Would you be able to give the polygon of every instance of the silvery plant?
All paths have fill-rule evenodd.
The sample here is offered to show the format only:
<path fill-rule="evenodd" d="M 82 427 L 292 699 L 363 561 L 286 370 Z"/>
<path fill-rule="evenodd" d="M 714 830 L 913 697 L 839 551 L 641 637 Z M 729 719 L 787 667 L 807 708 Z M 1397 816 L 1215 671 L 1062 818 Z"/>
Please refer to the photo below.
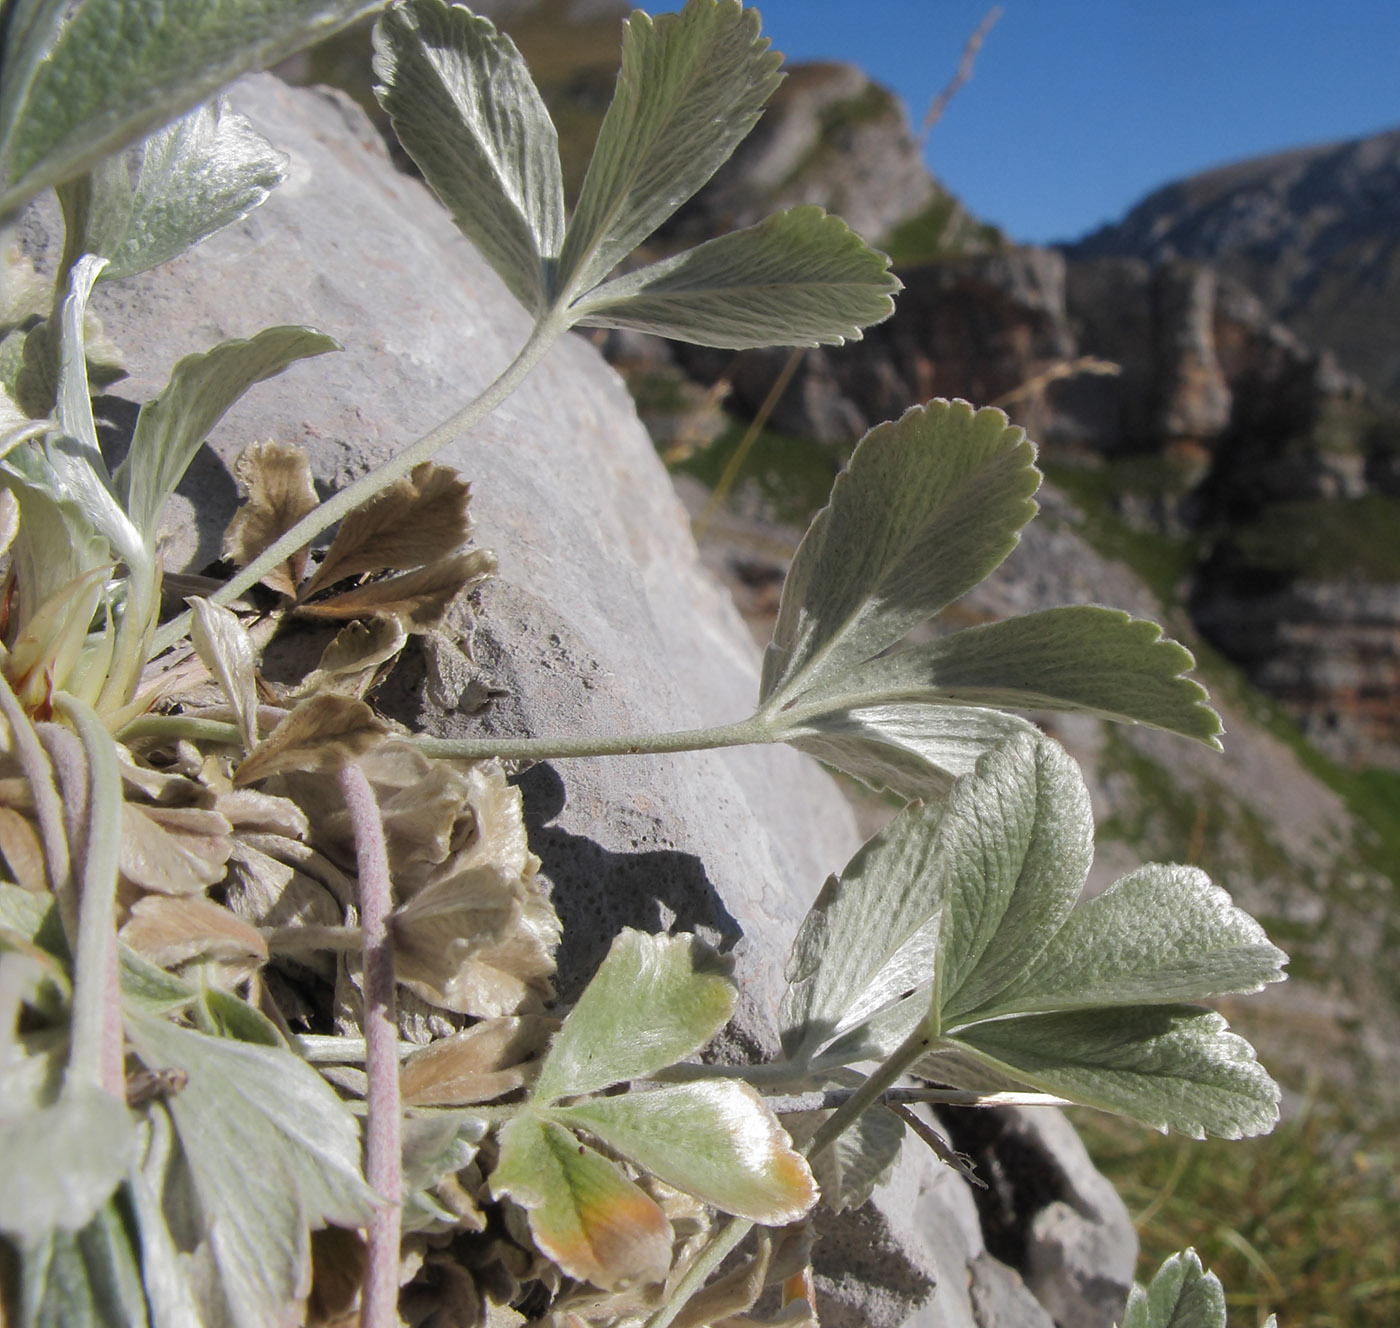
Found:
<path fill-rule="evenodd" d="M 1083 777 L 1067 753 L 1016 712 L 1065 710 L 1158 727 L 1215 748 L 1220 727 L 1182 649 L 1152 624 L 1102 607 L 1065 607 L 905 643 L 1000 564 L 1036 511 L 1035 447 L 997 410 L 933 400 L 862 439 L 794 557 L 751 717 L 696 732 L 438 740 L 390 724 L 364 699 L 414 638 L 441 632 L 450 606 L 493 571 L 492 555 L 470 544 L 467 485 L 431 457 L 496 406 L 571 327 L 627 328 L 717 347 L 840 344 L 889 314 L 899 285 L 883 256 L 818 207 L 800 207 L 656 262 L 628 261 L 733 152 L 782 78 L 755 11 L 721 0 L 626 22 L 617 86 L 572 214 L 566 209 L 555 129 L 519 53 L 489 22 L 443 0 L 393 0 L 374 28 L 376 90 L 400 140 L 444 205 L 534 320 L 518 356 L 481 395 L 378 469 L 322 501 L 296 449 L 256 443 L 236 466 L 246 500 L 226 535 L 233 576 L 172 615 L 156 537 L 165 504 L 218 419 L 246 390 L 336 342 L 309 327 L 279 327 L 189 354 L 139 415 L 119 465 L 103 455 L 91 399 L 120 373 L 120 356 L 88 306 L 95 287 L 152 269 L 257 207 L 284 175 L 282 155 L 214 97 L 221 85 L 360 16 L 347 0 L 10 0 L 0 70 L 0 216 L 56 189 L 66 237 L 51 273 L 8 247 L 0 290 L 0 532 L 9 555 L 0 618 L 0 1276 L 4 1321 L 21 1325 L 518 1324 L 813 1324 L 812 1213 L 864 1203 L 913 1133 L 941 1145 L 911 1101 L 1082 1103 L 1193 1137 L 1267 1133 L 1278 1119 L 1278 1088 L 1208 1001 L 1281 980 L 1285 955 L 1198 869 L 1149 864 L 1084 902 L 1094 834 Z M 551 1000 L 558 925 L 501 761 L 786 742 L 908 804 L 819 894 L 791 948 L 777 1060 L 734 1066 L 696 1060 L 731 1016 L 737 991 L 725 961 L 688 935 L 621 934 L 571 1010 Z M 1221 1287 L 1188 1250 L 1131 1295 L 1124 1328 L 1221 1328 Z M 262 650 L 308 621 L 336 631 L 297 683 L 274 685 L 258 672 Z"/>

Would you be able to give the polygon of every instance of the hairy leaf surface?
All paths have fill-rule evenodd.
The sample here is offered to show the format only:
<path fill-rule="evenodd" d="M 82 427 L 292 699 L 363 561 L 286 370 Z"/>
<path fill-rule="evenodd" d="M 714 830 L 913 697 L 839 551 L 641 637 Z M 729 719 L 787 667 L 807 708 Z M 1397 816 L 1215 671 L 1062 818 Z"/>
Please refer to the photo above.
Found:
<path fill-rule="evenodd" d="M 1217 1277 L 1204 1269 L 1194 1249 L 1188 1249 L 1182 1253 L 1169 1257 L 1155 1274 L 1146 1290 L 1136 1284 L 1131 1290 L 1123 1320 L 1123 1328 L 1225 1328 L 1227 1313 L 1223 1289 Z"/>
<path fill-rule="evenodd" d="M 869 248 L 843 222 L 812 205 L 782 211 L 755 226 L 722 237 L 601 285 L 573 306 L 574 322 L 589 326 L 631 328 L 697 344 L 737 349 L 778 345 L 811 346 L 843 343 L 861 338 L 863 328 L 890 316 L 899 282 L 889 270 L 887 257 Z"/>
<path fill-rule="evenodd" d="M 820 1188 L 821 1203 L 837 1212 L 861 1206 L 868 1200 L 876 1187 L 887 1179 L 900 1155 L 905 1133 L 905 1124 L 887 1107 L 875 1106 L 862 1113 L 853 1124 L 828 1147 L 810 1159 L 813 1174 Z M 795 1138 L 808 1143 L 831 1115 L 829 1110 L 802 1113 L 796 1120 L 789 1119 Z"/>
<path fill-rule="evenodd" d="M 751 1087 L 735 1081 L 718 1080 L 662 1087 L 610 1097 L 593 1097 L 571 1106 L 549 1108 L 549 1117 L 569 1125 L 585 1128 L 617 1152 L 669 1184 L 725 1212 L 766 1225 L 781 1226 L 800 1219 L 816 1202 L 817 1190 L 807 1163 L 793 1148 L 790 1137 Z"/>
<path fill-rule="evenodd" d="M 937 401 L 908 411 L 897 421 L 880 425 L 865 436 L 802 541 L 785 582 L 774 636 L 765 656 L 760 694 L 766 715 L 774 719 L 808 687 L 833 680 L 892 645 L 983 579 L 1009 554 L 1036 508 L 1031 496 L 1040 483 L 1032 446 L 998 409 L 974 410 L 964 402 Z"/>
<path fill-rule="evenodd" d="M 569 1131 L 526 1110 L 514 1117 L 501 1131 L 499 1163 L 490 1177 L 494 1195 L 507 1194 L 527 1210 L 533 1237 L 543 1252 L 569 1274 L 607 1290 L 630 1280 L 660 1281 L 671 1264 L 672 1227 L 659 1206 L 611 1162 L 578 1141 Z"/>
<path fill-rule="evenodd" d="M 374 72 L 382 82 L 375 90 L 400 140 L 465 235 L 471 239 L 518 300 L 533 313 L 543 313 L 552 293 L 552 270 L 564 239 L 564 200 L 556 130 L 525 65 L 511 39 L 464 7 L 435 0 L 400 0 L 387 9 L 375 27 Z"/>
<path fill-rule="evenodd" d="M 666 1068 L 705 1046 L 732 1015 L 736 994 L 733 984 L 693 936 L 650 935 L 626 928 L 614 941 L 605 960 L 566 1019 L 546 1059 L 535 1088 L 534 1100 L 544 1106 L 564 1096 L 589 1093 Z"/>
<path fill-rule="evenodd" d="M 558 282 L 561 292 L 573 300 L 594 286 L 709 179 L 751 129 L 782 76 L 777 72 L 781 59 L 759 35 L 760 15 L 732 0 L 688 0 L 682 13 L 651 17 L 637 10 L 626 22 L 620 71 L 614 95 L 601 127 L 562 250 Z"/>
<path fill-rule="evenodd" d="M 24 1325 L 82 1325 L 87 1328 L 143 1328 L 148 1323 L 143 1285 L 143 1265 L 116 1202 L 106 1203 L 82 1230 L 74 1232 L 59 1231 L 33 1237 L 22 1251 L 18 1322 Z"/>

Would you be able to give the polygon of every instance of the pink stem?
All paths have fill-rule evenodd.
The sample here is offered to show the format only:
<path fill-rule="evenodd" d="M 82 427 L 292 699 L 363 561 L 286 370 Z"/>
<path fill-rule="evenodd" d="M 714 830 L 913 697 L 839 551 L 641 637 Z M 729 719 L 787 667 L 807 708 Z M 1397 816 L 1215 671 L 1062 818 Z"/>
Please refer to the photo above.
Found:
<path fill-rule="evenodd" d="M 348 808 L 356 846 L 363 950 L 363 987 L 367 1077 L 366 1178 L 380 1200 L 367 1229 L 367 1266 L 361 1306 L 361 1328 L 395 1328 L 399 1320 L 397 1310 L 402 1218 L 402 1152 L 394 961 L 390 919 L 392 905 L 389 866 L 379 811 L 372 789 L 362 770 L 353 763 L 342 766 L 338 780 Z"/>

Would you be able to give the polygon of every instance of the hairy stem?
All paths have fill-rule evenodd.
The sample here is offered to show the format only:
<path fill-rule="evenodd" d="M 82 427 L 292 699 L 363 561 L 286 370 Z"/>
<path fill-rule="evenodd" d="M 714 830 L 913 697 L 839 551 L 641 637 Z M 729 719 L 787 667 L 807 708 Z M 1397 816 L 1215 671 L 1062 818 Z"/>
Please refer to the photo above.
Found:
<path fill-rule="evenodd" d="M 877 1102 L 914 1063 L 927 1053 L 936 1039 L 920 1024 L 904 1041 L 831 1116 L 815 1135 L 807 1151 L 808 1158 L 817 1156 L 837 1140 L 844 1131 L 851 1126 L 866 1109 Z"/>
<path fill-rule="evenodd" d="M 450 739 L 418 737 L 410 740 L 425 756 L 452 759 L 505 759 L 538 760 L 562 758 L 653 754 L 712 749 L 773 741 L 767 725 L 754 718 L 738 723 L 705 729 L 660 733 L 603 736 L 493 737 Z"/>
<path fill-rule="evenodd" d="M 711 1274 L 754 1227 L 754 1221 L 731 1216 L 700 1254 L 676 1287 L 669 1301 L 649 1319 L 645 1328 L 667 1328 L 696 1293 L 700 1291 Z"/>
<path fill-rule="evenodd" d="M 363 936 L 363 988 L 367 1078 L 366 1179 L 380 1199 L 367 1229 L 367 1267 L 362 1297 L 361 1328 L 393 1328 L 398 1322 L 398 1283 L 402 1220 L 402 1145 L 394 961 L 390 920 L 392 904 L 388 860 L 380 814 L 372 789 L 361 768 L 351 762 L 340 769 L 339 782 L 349 813 L 355 841 L 360 895 L 360 919 Z"/>
<path fill-rule="evenodd" d="M 471 429 L 506 399 L 534 368 L 568 326 L 557 313 L 539 322 L 514 360 L 481 394 L 414 442 L 320 504 L 208 598 L 221 606 L 239 597 L 266 574 L 369 499 L 431 457 L 452 440 Z M 188 634 L 191 616 L 188 610 L 160 629 L 153 642 L 153 656 L 168 648 Z"/>

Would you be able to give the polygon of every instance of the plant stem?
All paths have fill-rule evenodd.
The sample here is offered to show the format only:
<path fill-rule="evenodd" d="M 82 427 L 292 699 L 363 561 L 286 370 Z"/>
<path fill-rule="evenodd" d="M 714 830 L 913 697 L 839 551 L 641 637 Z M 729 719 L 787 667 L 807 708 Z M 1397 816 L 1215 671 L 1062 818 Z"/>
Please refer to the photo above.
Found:
<path fill-rule="evenodd" d="M 910 1067 L 929 1051 L 936 1039 L 919 1024 L 904 1041 L 833 1114 L 817 1132 L 807 1150 L 808 1158 L 817 1156 L 838 1139 L 843 1132 L 856 1121 L 862 1112 L 879 1100 Z"/>
<path fill-rule="evenodd" d="M 380 1199 L 367 1228 L 367 1267 L 362 1295 L 361 1328 L 395 1328 L 398 1322 L 398 1288 L 402 1219 L 402 1157 L 398 1043 L 396 1024 L 394 959 L 390 919 L 392 904 L 388 859 L 379 810 L 370 783 L 359 766 L 351 762 L 340 769 L 339 782 L 354 833 L 360 893 L 360 921 L 363 934 L 363 994 L 367 1076 L 366 1179 Z"/>
<path fill-rule="evenodd" d="M 1070 1106 L 1069 1100 L 1046 1094 L 1010 1092 L 983 1094 L 963 1090 L 896 1088 L 885 1091 L 878 1096 L 878 1105 L 894 1107 L 917 1103 L 978 1108 L 987 1108 L 1011 1106 Z M 764 1095 L 765 1105 L 776 1114 L 804 1111 L 833 1110 L 845 1105 L 859 1090 L 833 1090 L 781 1096 Z"/>
<path fill-rule="evenodd" d="M 557 312 L 537 323 L 516 358 L 481 394 L 414 442 L 323 502 L 267 548 L 246 567 L 208 597 L 212 603 L 224 605 L 239 597 L 271 570 L 300 550 L 332 525 L 455 439 L 475 426 L 514 391 L 568 326 Z M 188 610 L 158 630 L 151 650 L 154 657 L 188 634 L 191 615 Z"/>
<path fill-rule="evenodd" d="M 242 730 L 236 724 L 176 714 L 172 715 L 145 714 L 131 721 L 120 730 L 120 740 L 127 743 L 146 738 L 174 740 L 184 739 L 199 742 L 238 746 L 243 740 Z"/>
<path fill-rule="evenodd" d="M 731 1216 L 678 1283 L 669 1301 L 649 1319 L 645 1328 L 667 1328 L 728 1254 L 745 1238 L 755 1225 L 753 1221 Z"/>
<path fill-rule="evenodd" d="M 70 1058 L 65 1087 L 98 1086 L 120 1095 L 123 1081 L 120 1001 L 111 999 L 116 957 L 115 904 L 122 807 L 121 777 L 114 741 L 91 707 L 61 692 L 55 694 L 55 705 L 74 726 L 87 763 L 87 820 L 79 898 L 77 945 L 74 956 Z"/>
<path fill-rule="evenodd" d="M 410 740 L 425 756 L 452 759 L 505 759 L 536 760 L 581 757 L 653 754 L 712 749 L 773 741 L 767 725 L 755 717 L 738 723 L 703 729 L 661 733 L 605 736 L 499 737 L 452 739 L 416 737 Z"/>

